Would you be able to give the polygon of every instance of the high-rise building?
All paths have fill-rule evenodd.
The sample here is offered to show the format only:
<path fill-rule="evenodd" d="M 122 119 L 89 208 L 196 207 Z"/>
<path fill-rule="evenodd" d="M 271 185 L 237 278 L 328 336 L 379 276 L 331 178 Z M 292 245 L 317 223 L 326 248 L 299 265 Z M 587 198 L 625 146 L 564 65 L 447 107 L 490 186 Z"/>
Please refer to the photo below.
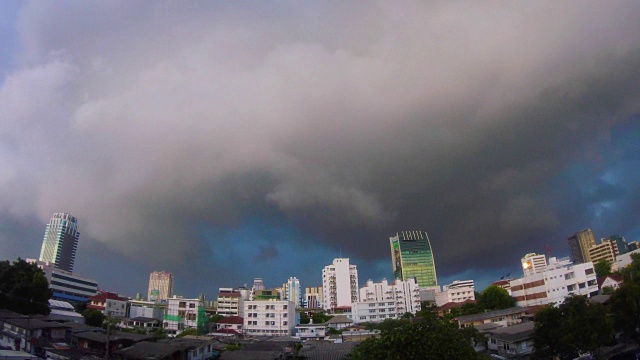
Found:
<path fill-rule="evenodd" d="M 353 304 L 359 300 L 358 287 L 358 278 L 356 265 L 351 265 L 348 258 L 335 258 L 332 265 L 326 266 L 322 271 L 324 307 L 327 310 L 332 311 L 338 308 L 350 308 Z"/>
<path fill-rule="evenodd" d="M 162 271 L 163 272 L 151 272 L 149 280 L 148 295 L 147 299 L 151 301 L 164 301 L 170 298 L 173 294 L 173 286 L 174 286 L 172 274 L 171 273 Z"/>
<path fill-rule="evenodd" d="M 522 267 L 524 272 L 524 276 L 532 275 L 532 274 L 544 272 L 547 268 L 547 263 L 546 256 L 543 254 L 528 253 L 521 259 Z"/>
<path fill-rule="evenodd" d="M 55 264 L 55 268 L 70 272 L 73 272 L 73 269 L 79 236 L 78 225 L 77 219 L 67 213 L 55 213 L 48 224 L 47 224 L 40 254 L 39 261 Z"/>
<path fill-rule="evenodd" d="M 616 254 L 616 256 L 622 255 L 628 252 L 629 251 L 628 246 L 626 239 L 622 236 L 616 235 L 612 235 L 606 238 L 602 239 L 601 238 L 601 242 L 607 241 L 611 241 L 615 250 Z"/>
<path fill-rule="evenodd" d="M 295 277 L 290 277 L 287 282 L 288 283 L 283 284 L 284 293 L 283 300 L 285 300 L 293 302 L 296 308 L 299 308 L 300 306 L 301 289 L 299 280 Z"/>
<path fill-rule="evenodd" d="M 306 287 L 305 292 L 305 302 L 304 306 L 308 308 L 321 308 L 324 304 L 323 291 L 322 286 L 317 286 L 313 287 Z"/>
<path fill-rule="evenodd" d="M 591 261 L 588 250 L 592 247 L 596 245 L 595 237 L 591 229 L 586 229 L 576 232 L 575 234 L 568 238 L 571 256 L 574 264 L 578 264 L 587 262 Z"/>
<path fill-rule="evenodd" d="M 394 274 L 394 278 L 404 281 L 413 278 L 415 278 L 420 288 L 437 287 L 437 278 L 434 258 L 430 242 L 427 233 L 423 231 L 403 231 L 390 238 L 391 255 Z"/>

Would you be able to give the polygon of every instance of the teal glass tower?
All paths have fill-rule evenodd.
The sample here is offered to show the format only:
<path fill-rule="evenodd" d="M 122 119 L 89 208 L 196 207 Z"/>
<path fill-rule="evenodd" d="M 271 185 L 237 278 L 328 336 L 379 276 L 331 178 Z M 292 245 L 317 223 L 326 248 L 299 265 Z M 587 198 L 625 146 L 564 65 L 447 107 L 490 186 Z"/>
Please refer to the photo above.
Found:
<path fill-rule="evenodd" d="M 430 242 L 427 233 L 423 231 L 403 231 L 390 238 L 391 254 L 394 274 L 394 278 L 405 281 L 404 280 L 415 278 L 420 288 L 437 287 L 437 278 L 434 258 Z"/>
<path fill-rule="evenodd" d="M 72 272 L 79 238 L 78 223 L 76 218 L 66 213 L 55 213 L 46 228 L 39 259 L 40 261 L 54 263 L 56 268 L 70 272 Z"/>

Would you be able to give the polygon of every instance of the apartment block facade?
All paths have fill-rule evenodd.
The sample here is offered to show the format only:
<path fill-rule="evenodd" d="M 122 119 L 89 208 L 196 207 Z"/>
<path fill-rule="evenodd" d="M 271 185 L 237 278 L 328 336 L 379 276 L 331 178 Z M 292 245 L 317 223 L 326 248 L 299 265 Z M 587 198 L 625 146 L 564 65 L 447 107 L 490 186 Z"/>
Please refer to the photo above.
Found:
<path fill-rule="evenodd" d="M 360 290 L 360 301 L 353 304 L 352 311 L 352 318 L 355 323 L 372 322 L 381 322 L 387 319 L 396 319 L 401 317 L 406 313 L 414 314 L 421 309 L 420 294 L 420 290 L 415 279 L 405 280 L 407 281 L 396 280 L 390 285 L 386 279 L 378 283 L 369 280 Z"/>
<path fill-rule="evenodd" d="M 292 335 L 296 324 L 295 311 L 295 305 L 292 301 L 280 300 L 254 300 L 244 302 L 244 319 L 243 327 L 245 335 L 250 336 L 283 336 Z"/>
<path fill-rule="evenodd" d="M 335 258 L 332 265 L 325 266 L 322 273 L 323 285 L 324 309 L 331 311 L 340 308 L 350 308 L 352 304 L 359 301 L 358 286 L 358 275 L 356 265 L 351 265 L 348 258 Z"/>

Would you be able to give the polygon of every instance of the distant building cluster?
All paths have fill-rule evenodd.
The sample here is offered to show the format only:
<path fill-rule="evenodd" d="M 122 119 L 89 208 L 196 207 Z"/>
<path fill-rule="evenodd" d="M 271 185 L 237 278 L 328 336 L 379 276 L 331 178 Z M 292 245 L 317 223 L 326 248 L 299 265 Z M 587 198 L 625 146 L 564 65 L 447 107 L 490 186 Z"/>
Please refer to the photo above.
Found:
<path fill-rule="evenodd" d="M 474 279 L 459 279 L 441 287 L 438 281 L 434 255 L 428 235 L 425 231 L 401 231 L 389 237 L 390 255 L 389 273 L 394 275 L 392 280 L 382 279 L 376 283 L 370 279 L 360 285 L 357 265 L 344 257 L 338 257 L 318 271 L 322 283 L 304 287 L 296 276 L 290 276 L 280 287 L 268 288 L 262 278 L 255 278 L 251 286 L 220 287 L 214 300 L 209 302 L 202 294 L 196 298 L 185 298 L 175 293 L 173 273 L 165 271 L 150 272 L 146 299 L 139 294 L 133 299 L 99 289 L 97 282 L 73 273 L 80 231 L 77 218 L 66 213 L 55 213 L 47 225 L 39 259 L 28 259 L 43 270 L 53 292 L 52 307 L 60 317 L 67 317 L 70 321 L 82 322 L 70 309 L 72 304 L 88 303 L 86 308 L 99 311 L 109 318 L 117 319 L 123 327 L 151 330 L 162 328 L 172 337 L 190 329 L 196 329 L 196 333 L 209 334 L 218 337 L 295 336 L 301 339 L 326 339 L 333 329 L 350 329 L 343 340 L 372 334 L 358 325 L 413 316 L 419 312 L 426 302 L 436 306 L 440 314 L 476 301 Z M 604 287 L 617 288 L 622 280 L 614 276 L 597 279 L 594 264 L 600 261 L 609 261 L 615 270 L 630 265 L 633 253 L 640 253 L 637 242 L 627 243 L 623 236 L 613 235 L 596 242 L 592 229 L 585 229 L 577 232 L 568 238 L 571 257 L 560 258 L 529 252 L 521 258 L 522 277 L 502 279 L 492 284 L 503 288 L 516 300 L 516 308 L 455 318 L 461 326 L 476 326 L 490 332 L 496 342 L 507 341 L 511 332 L 529 332 L 532 325 L 522 325 L 528 309 L 548 304 L 559 305 L 571 294 L 593 297 Z M 320 313 L 331 316 L 330 321 L 302 323 L 304 317 L 312 318 Z M 213 327 L 210 323 L 212 313 L 222 317 Z"/>

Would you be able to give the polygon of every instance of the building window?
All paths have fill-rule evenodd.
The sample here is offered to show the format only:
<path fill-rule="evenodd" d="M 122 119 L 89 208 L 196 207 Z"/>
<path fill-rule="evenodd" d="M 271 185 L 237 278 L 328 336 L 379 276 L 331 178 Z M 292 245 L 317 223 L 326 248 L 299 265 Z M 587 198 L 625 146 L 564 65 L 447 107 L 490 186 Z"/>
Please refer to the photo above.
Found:
<path fill-rule="evenodd" d="M 196 308 L 195 303 L 190 303 L 189 306 L 189 308 L 195 308 L 195 306 Z"/>
<path fill-rule="evenodd" d="M 186 302 L 179 302 L 179 308 L 186 308 Z"/>
<path fill-rule="evenodd" d="M 590 275 L 594 273 L 594 269 L 592 268 L 588 268 L 590 269 L 586 269 L 585 272 L 586 275 Z"/>

